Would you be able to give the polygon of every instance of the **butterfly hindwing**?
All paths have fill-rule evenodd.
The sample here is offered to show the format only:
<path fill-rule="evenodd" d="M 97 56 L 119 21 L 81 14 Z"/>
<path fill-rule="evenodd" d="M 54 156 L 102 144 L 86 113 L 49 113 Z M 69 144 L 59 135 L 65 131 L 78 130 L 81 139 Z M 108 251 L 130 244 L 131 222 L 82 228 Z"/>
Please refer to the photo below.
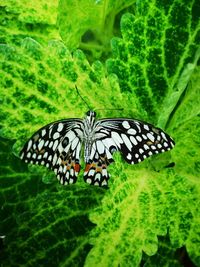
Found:
<path fill-rule="evenodd" d="M 107 167 L 110 163 L 108 159 L 107 158 L 106 154 L 103 154 L 101 155 L 96 151 L 93 159 L 88 163 L 86 165 L 84 173 L 84 181 L 92 185 L 101 186 L 107 186 L 107 182 L 109 178 L 109 174 L 107 170 Z"/>
<path fill-rule="evenodd" d="M 79 161 L 80 159 L 81 140 L 83 132 L 82 129 L 82 121 L 75 119 L 73 120 L 64 120 L 52 123 L 42 128 L 35 133 L 27 142 L 24 146 L 20 154 L 20 156 L 26 163 L 30 163 L 34 164 L 43 165 L 50 169 L 54 170 L 55 173 L 61 184 L 75 183 L 77 178 L 78 173 L 80 169 Z"/>
<path fill-rule="evenodd" d="M 98 135 L 105 134 L 101 141 L 108 143 L 107 147 L 111 154 L 116 150 L 120 151 L 126 161 L 130 164 L 135 164 L 140 162 L 154 154 L 158 154 L 169 150 L 174 147 L 174 141 L 170 137 L 170 136 L 160 129 L 153 126 L 153 125 L 137 120 L 123 119 L 110 119 L 100 120 L 97 128 L 98 130 Z"/>

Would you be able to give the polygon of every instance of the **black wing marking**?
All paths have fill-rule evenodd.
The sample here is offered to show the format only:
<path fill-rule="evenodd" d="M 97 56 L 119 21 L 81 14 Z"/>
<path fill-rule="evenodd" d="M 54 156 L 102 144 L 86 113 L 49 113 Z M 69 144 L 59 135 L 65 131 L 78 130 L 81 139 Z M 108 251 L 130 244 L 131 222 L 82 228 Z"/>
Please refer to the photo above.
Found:
<path fill-rule="evenodd" d="M 126 161 L 130 164 L 135 164 L 140 162 L 154 154 L 158 154 L 172 149 L 175 144 L 170 136 L 160 129 L 155 127 L 148 123 L 137 120 L 118 118 L 120 119 L 112 119 L 98 120 L 96 128 L 96 136 L 105 146 L 110 154 L 113 154 L 116 150 L 120 151 L 123 155 Z M 97 149 L 102 150 L 102 147 L 97 145 Z"/>
<path fill-rule="evenodd" d="M 63 184 L 75 183 L 77 179 L 78 172 L 80 171 L 80 167 L 79 163 L 80 159 L 81 142 L 83 133 L 83 124 L 81 120 L 75 119 L 71 119 L 69 120 L 61 120 L 47 125 L 36 132 L 26 143 L 20 153 L 20 157 L 27 163 L 42 165 L 46 166 L 48 168 L 53 170 L 57 176 L 58 180 Z"/>

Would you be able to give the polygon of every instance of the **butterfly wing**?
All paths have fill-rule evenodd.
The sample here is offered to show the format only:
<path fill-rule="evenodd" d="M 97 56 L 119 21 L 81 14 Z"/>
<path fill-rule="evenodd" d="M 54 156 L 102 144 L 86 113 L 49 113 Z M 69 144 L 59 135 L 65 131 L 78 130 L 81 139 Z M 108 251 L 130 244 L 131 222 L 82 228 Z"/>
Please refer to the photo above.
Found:
<path fill-rule="evenodd" d="M 167 151 L 173 148 L 175 143 L 170 136 L 160 129 L 155 127 L 148 123 L 137 120 L 124 119 L 118 118 L 120 119 L 109 119 L 101 120 L 97 121 L 95 132 L 95 136 L 90 155 L 89 161 L 86 166 L 84 174 L 84 178 L 87 183 L 102 186 L 106 185 L 109 178 L 107 167 L 110 163 L 114 161 L 111 155 L 116 151 L 120 151 L 126 161 L 130 164 L 136 164 L 153 155 Z"/>
<path fill-rule="evenodd" d="M 75 183 L 77 179 L 77 176 L 80 170 L 80 163 L 79 165 L 80 157 L 81 144 L 83 133 L 83 124 L 81 120 L 75 119 L 70 119 L 68 120 L 61 120 L 47 125 L 36 132 L 26 143 L 20 153 L 20 157 L 27 163 L 43 165 L 50 169 L 54 171 L 60 183 L 64 184 Z"/>
<path fill-rule="evenodd" d="M 171 137 L 169 135 L 159 128 L 157 128 L 152 125 L 148 123 L 137 120 L 125 119 L 111 119 L 99 120 L 96 128 L 97 132 L 96 134 L 100 137 L 101 141 L 105 146 L 110 153 L 113 154 L 113 152 L 117 150 L 121 152 L 125 160 L 130 164 L 135 164 L 140 162 L 154 154 L 158 154 L 172 149 L 175 144 Z M 97 150 L 100 150 L 98 146 L 97 144 Z"/>
<path fill-rule="evenodd" d="M 97 149 L 95 148 L 97 144 L 98 141 L 93 143 L 93 147 L 92 150 L 95 151 L 93 156 L 91 155 L 88 163 L 86 163 L 86 165 L 84 173 L 84 181 L 92 185 L 101 186 L 107 186 L 107 182 L 109 178 L 109 174 L 107 170 L 107 166 L 114 160 L 108 158 L 105 152 L 100 154 L 99 153 Z"/>

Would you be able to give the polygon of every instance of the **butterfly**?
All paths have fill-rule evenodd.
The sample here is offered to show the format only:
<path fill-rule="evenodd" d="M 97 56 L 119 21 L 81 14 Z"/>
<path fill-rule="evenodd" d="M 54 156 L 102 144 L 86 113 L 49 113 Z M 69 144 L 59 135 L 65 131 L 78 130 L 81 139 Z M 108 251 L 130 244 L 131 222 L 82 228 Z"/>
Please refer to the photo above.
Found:
<path fill-rule="evenodd" d="M 112 118 L 96 120 L 96 112 L 92 111 L 88 111 L 84 119 L 64 119 L 49 124 L 38 130 L 26 143 L 20 153 L 20 158 L 27 163 L 43 165 L 52 170 L 53 170 L 61 184 L 65 185 L 75 183 L 80 169 L 80 163 L 81 147 L 84 143 L 84 160 L 86 164 L 84 174 L 84 180 L 89 184 L 100 186 L 108 186 L 109 174 L 107 169 L 108 165 L 114 162 L 113 157 L 113 153 L 117 151 L 121 152 L 125 160 L 130 164 L 136 164 L 153 155 L 161 153 L 170 150 L 174 147 L 175 143 L 170 136 L 160 129 L 148 123 L 133 119 L 121 118 Z"/>

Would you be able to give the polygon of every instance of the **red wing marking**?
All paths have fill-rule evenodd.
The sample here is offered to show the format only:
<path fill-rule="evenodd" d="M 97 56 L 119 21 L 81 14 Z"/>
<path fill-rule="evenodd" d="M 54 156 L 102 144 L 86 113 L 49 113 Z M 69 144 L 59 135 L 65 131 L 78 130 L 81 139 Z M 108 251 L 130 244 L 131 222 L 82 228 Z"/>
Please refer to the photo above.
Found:
<path fill-rule="evenodd" d="M 72 160 L 71 161 L 67 160 L 66 161 L 62 161 L 60 166 L 59 169 L 54 169 L 54 171 L 57 175 L 57 177 L 61 184 L 65 185 L 68 184 L 72 184 L 76 182 L 78 174 L 80 171 L 80 164 L 79 164 Z"/>

